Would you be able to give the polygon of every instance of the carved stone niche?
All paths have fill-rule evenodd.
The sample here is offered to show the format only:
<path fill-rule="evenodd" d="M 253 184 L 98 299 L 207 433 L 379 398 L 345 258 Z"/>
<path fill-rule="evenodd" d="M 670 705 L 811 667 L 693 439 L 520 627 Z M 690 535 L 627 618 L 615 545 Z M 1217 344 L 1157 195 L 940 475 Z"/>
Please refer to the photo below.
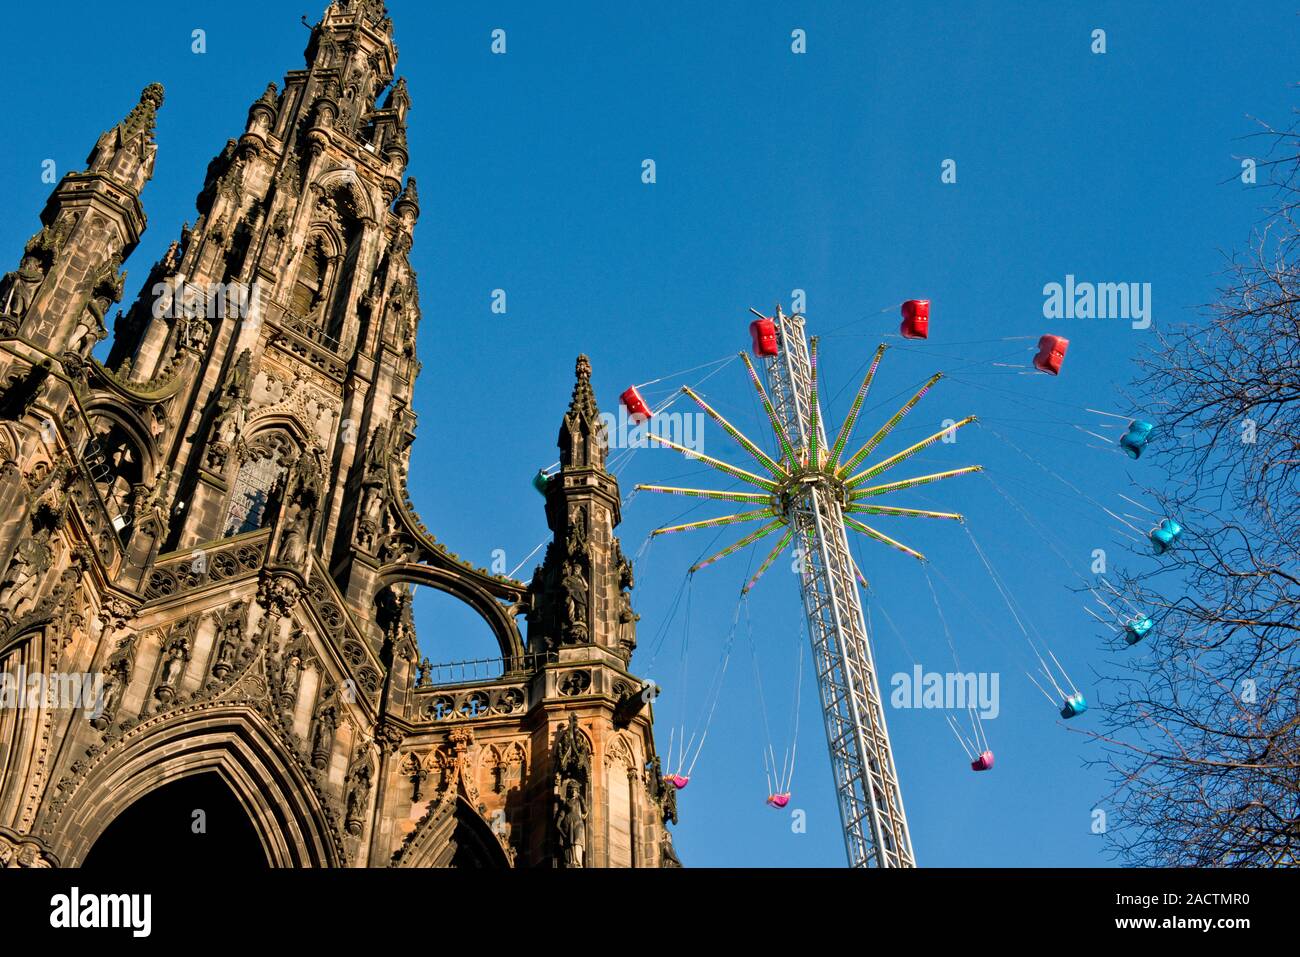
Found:
<path fill-rule="evenodd" d="M 501 795 L 520 788 L 526 777 L 527 761 L 526 751 L 522 743 L 517 741 L 508 743 L 495 744 L 488 747 L 483 757 L 481 769 L 485 779 L 484 784 L 491 792 Z"/>

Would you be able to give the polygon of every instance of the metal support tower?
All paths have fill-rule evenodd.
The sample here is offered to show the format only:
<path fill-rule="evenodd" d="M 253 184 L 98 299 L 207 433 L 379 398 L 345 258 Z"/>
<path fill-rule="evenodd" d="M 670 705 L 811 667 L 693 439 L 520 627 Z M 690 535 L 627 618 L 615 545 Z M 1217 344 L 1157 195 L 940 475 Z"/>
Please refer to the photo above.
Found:
<path fill-rule="evenodd" d="M 789 505 L 790 522 L 803 549 L 802 592 L 850 867 L 915 867 L 915 860 L 885 720 L 885 715 L 839 499 L 815 461 L 811 463 Z M 810 356 L 802 316 L 785 316 L 778 305 L 775 319 L 780 343 L 779 355 L 766 360 L 766 375 L 773 406 L 795 448 L 815 448 L 820 457 L 828 447 L 817 396 L 813 393 Z"/>

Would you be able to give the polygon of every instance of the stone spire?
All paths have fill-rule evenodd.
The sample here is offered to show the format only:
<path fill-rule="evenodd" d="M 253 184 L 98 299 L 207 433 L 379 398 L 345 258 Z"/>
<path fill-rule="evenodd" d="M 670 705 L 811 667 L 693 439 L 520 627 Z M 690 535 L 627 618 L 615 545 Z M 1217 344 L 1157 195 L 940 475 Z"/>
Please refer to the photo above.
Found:
<path fill-rule="evenodd" d="M 587 355 L 580 355 L 576 362 L 576 380 L 570 405 L 564 419 L 559 438 L 560 462 L 562 467 L 588 467 L 603 470 L 606 456 L 606 432 L 600 417 L 591 384 L 591 366 Z"/>
<path fill-rule="evenodd" d="M 121 122 L 101 135 L 87 160 L 86 174 L 102 173 L 125 187 L 138 192 L 151 177 L 157 148 L 154 140 L 157 112 L 164 100 L 164 90 L 161 84 L 151 83 L 142 91 L 138 102 Z"/>
<path fill-rule="evenodd" d="M 562 467 L 547 484 L 547 521 L 555 536 L 533 580 L 534 611 L 530 618 L 530 647 L 537 638 L 549 645 L 593 644 L 602 646 L 626 661 L 635 645 L 634 620 L 624 589 L 631 589 L 631 573 L 614 532 L 621 519 L 621 501 L 617 481 L 605 468 L 607 432 L 596 404 L 591 381 L 591 365 L 587 356 L 581 354 L 576 361 L 576 383 L 558 436 Z"/>
<path fill-rule="evenodd" d="M 163 87 L 155 83 L 146 87 L 123 121 L 101 134 L 87 159 L 87 169 L 66 174 L 50 196 L 41 217 L 44 227 L 26 244 L 18 269 L 0 279 L 0 336 L 21 332 L 32 343 L 55 353 L 74 352 L 72 376 L 77 378 L 93 344 L 107 335 L 106 314 L 110 306 L 121 299 L 121 265 L 134 249 L 147 223 L 139 194 L 152 176 L 157 149 L 153 136 L 157 111 L 163 100 Z"/>

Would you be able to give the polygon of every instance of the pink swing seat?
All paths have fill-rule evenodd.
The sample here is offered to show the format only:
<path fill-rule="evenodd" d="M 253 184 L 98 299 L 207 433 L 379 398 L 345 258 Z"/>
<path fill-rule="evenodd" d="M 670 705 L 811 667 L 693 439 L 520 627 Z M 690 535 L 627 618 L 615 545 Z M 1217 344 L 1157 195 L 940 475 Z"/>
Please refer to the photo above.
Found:
<path fill-rule="evenodd" d="M 990 750 L 986 750 L 979 755 L 978 758 L 971 763 L 972 770 L 977 772 L 990 770 L 994 764 L 994 753 Z"/>

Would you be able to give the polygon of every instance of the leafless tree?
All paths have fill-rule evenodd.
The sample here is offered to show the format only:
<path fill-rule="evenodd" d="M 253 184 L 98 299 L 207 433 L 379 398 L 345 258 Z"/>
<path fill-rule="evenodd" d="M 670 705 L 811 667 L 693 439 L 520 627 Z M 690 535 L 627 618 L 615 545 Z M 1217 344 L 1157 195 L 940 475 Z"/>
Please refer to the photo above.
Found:
<path fill-rule="evenodd" d="M 1231 258 L 1217 302 L 1206 308 L 1203 321 L 1159 334 L 1140 362 L 1136 393 L 1158 428 L 1149 453 L 1161 482 L 1146 492 L 1186 528 L 1177 548 L 1117 577 L 1117 588 L 1131 607 L 1149 614 L 1156 626 L 1141 644 L 1118 651 L 1103 690 L 1108 714 L 1101 761 L 1110 767 L 1115 786 L 1109 833 L 1112 850 L 1131 864 L 1185 866 L 1295 866 L 1300 864 L 1300 231 L 1300 137 L 1292 131 L 1266 131 L 1277 158 L 1261 161 L 1276 197 L 1247 254 Z"/>

